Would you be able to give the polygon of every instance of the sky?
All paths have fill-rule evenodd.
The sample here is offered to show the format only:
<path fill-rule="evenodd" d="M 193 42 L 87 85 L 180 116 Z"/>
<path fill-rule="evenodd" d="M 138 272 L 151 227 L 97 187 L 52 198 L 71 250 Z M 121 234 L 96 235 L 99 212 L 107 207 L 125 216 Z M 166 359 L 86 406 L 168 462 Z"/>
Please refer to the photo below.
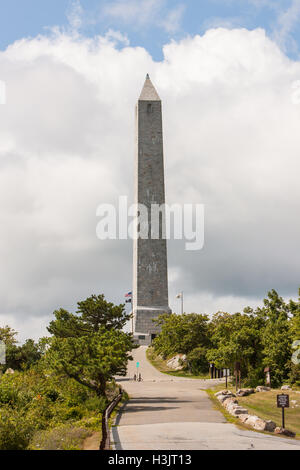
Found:
<path fill-rule="evenodd" d="M 247 307 L 260 305 L 268 290 L 275 288 L 284 298 L 297 298 L 300 277 L 299 248 L 300 223 L 299 218 L 300 192 L 299 181 L 300 115 L 300 1 L 240 0 L 177 1 L 157 0 L 74 1 L 0 0 L 0 80 L 6 84 L 6 104 L 0 104 L 0 325 L 8 324 L 20 332 L 19 339 L 43 337 L 54 310 L 61 307 L 74 311 L 76 302 L 94 293 L 104 293 L 107 299 L 119 304 L 132 286 L 132 241 L 98 240 L 96 236 L 96 210 L 100 203 L 115 203 L 122 194 L 133 200 L 134 107 L 148 72 L 163 101 L 163 110 L 167 203 L 200 203 L 205 205 L 205 246 L 200 252 L 187 252 L 183 240 L 168 243 L 170 307 L 179 313 L 178 292 L 184 291 L 185 311 L 212 314 L 220 310 L 233 313 Z"/>

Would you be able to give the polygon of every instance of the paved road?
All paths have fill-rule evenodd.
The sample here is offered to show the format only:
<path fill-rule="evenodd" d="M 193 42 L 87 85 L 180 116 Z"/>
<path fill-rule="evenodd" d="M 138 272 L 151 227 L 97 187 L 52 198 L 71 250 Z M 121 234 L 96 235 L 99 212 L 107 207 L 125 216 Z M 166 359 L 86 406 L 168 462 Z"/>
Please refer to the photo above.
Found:
<path fill-rule="evenodd" d="M 112 441 L 114 441 L 116 450 L 216 450 L 231 449 L 236 450 L 257 449 L 265 449 L 300 450 L 300 442 L 240 429 L 233 424 L 227 423 L 221 413 L 214 409 L 204 389 L 210 387 L 220 380 L 198 380 L 172 377 L 158 372 L 146 359 L 146 347 L 141 347 L 134 351 L 134 360 L 128 367 L 128 377 L 119 380 L 131 397 L 130 401 L 123 407 L 117 419 L 116 424 L 112 431 Z M 140 383 L 132 380 L 135 372 L 136 361 L 140 361 L 140 369 L 143 379 Z"/>

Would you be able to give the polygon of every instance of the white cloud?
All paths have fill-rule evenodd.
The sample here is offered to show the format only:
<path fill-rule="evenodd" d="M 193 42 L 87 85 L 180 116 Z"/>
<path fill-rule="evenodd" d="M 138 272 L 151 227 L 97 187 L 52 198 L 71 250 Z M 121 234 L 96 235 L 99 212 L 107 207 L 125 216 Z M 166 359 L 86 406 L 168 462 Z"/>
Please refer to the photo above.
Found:
<path fill-rule="evenodd" d="M 292 37 L 291 33 L 293 33 L 294 29 L 298 26 L 300 17 L 300 0 L 291 0 L 290 6 L 286 9 L 281 11 L 278 17 L 277 21 L 277 25 L 274 31 L 274 38 L 283 49 L 292 48 L 296 51 L 298 47 L 295 41 Z"/>
<path fill-rule="evenodd" d="M 18 41 L 0 54 L 1 79 L 7 84 L 7 104 L 0 107 L 0 307 L 1 324 L 11 320 L 15 328 L 37 338 L 52 311 L 60 306 L 72 309 L 77 301 L 91 294 L 104 292 L 108 298 L 120 303 L 131 285 L 132 245 L 130 241 L 100 241 L 96 239 L 96 209 L 99 203 L 115 202 L 120 194 L 132 197 L 134 141 L 134 106 L 148 71 L 163 100 L 167 195 L 168 202 L 204 203 L 206 207 L 206 245 L 200 253 L 184 252 L 184 242 L 169 243 L 170 285 L 171 306 L 177 307 L 172 297 L 181 290 L 185 291 L 188 311 L 212 313 L 217 309 L 234 310 L 260 300 L 270 288 L 277 288 L 282 295 L 296 295 L 299 279 L 299 212 L 300 188 L 298 183 L 300 136 L 299 132 L 300 106 L 292 103 L 292 83 L 300 79 L 300 63 L 289 60 L 262 30 L 248 31 L 244 29 L 229 30 L 220 28 L 164 46 L 164 61 L 155 63 L 144 48 L 126 47 L 119 50 L 107 36 L 93 39 L 64 34 Z"/>
<path fill-rule="evenodd" d="M 162 27 L 169 33 L 174 33 L 178 31 L 180 29 L 181 25 L 182 18 L 185 10 L 185 6 L 183 4 L 179 4 L 173 9 L 169 11 L 167 15 L 161 22 Z"/>
<path fill-rule="evenodd" d="M 71 29 L 73 32 L 77 32 L 81 27 L 83 23 L 83 8 L 82 8 L 80 0 L 72 0 L 69 6 L 67 13 L 67 18 L 69 22 Z"/>
<path fill-rule="evenodd" d="M 164 4 L 164 0 L 131 0 L 127 1 L 123 0 L 119 0 L 108 3 L 103 10 L 106 15 L 114 18 L 119 19 L 127 23 L 134 22 L 143 25 L 151 21 Z"/>
<path fill-rule="evenodd" d="M 102 14 L 115 20 L 130 24 L 137 28 L 143 28 L 148 27 L 151 25 L 159 26 L 169 33 L 174 33 L 180 29 L 181 22 L 185 7 L 183 4 L 179 4 L 169 10 L 167 7 L 166 0 L 117 0 L 112 2 L 107 3 L 103 9 Z"/>

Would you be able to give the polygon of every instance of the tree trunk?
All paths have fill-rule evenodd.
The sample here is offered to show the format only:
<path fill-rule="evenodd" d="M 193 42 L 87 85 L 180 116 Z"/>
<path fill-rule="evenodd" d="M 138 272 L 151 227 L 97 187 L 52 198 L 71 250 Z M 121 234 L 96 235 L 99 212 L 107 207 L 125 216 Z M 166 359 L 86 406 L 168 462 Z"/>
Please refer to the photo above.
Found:
<path fill-rule="evenodd" d="M 104 376 L 100 375 L 99 378 L 100 385 L 97 390 L 97 395 L 100 396 L 104 397 L 107 401 L 106 388 L 106 380 Z"/>

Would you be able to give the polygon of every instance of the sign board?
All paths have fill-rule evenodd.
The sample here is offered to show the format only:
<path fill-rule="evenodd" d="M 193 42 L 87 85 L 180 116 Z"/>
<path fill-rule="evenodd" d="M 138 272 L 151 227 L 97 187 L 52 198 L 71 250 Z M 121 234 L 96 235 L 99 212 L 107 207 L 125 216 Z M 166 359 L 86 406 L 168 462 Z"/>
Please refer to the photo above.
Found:
<path fill-rule="evenodd" d="M 139 369 L 140 364 L 138 361 L 136 364 L 137 369 L 138 367 Z"/>
<path fill-rule="evenodd" d="M 241 366 L 240 362 L 235 362 L 235 369 L 236 371 L 240 371 Z"/>
<path fill-rule="evenodd" d="M 280 408 L 289 408 L 289 395 L 287 394 L 280 394 L 278 395 L 277 396 L 277 407 Z"/>
<path fill-rule="evenodd" d="M 228 376 L 226 377 L 230 376 L 230 369 L 223 369 L 223 374 L 225 377 Z"/>

